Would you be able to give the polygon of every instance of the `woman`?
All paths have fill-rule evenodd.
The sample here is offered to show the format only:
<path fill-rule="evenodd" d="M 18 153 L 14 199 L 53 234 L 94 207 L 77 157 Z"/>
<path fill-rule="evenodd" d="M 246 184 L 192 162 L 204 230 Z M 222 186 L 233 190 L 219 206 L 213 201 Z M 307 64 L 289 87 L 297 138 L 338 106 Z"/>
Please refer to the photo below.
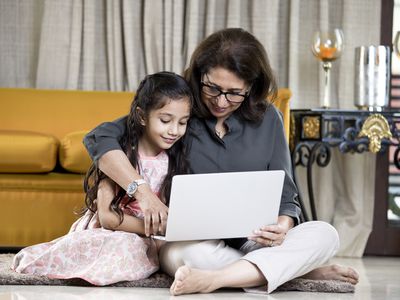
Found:
<path fill-rule="evenodd" d="M 222 287 L 261 288 L 269 293 L 288 280 L 300 276 L 317 279 L 340 279 L 356 284 L 359 276 L 353 269 L 339 266 L 318 267 L 334 255 L 339 246 L 337 231 L 325 222 L 307 222 L 299 225 L 300 210 L 297 200 L 297 189 L 291 177 L 291 167 L 289 151 L 284 135 L 282 120 L 274 106 L 266 102 L 265 98 L 273 99 L 277 89 L 265 49 L 253 35 L 241 29 L 224 29 L 209 36 L 194 51 L 190 64 L 184 75 L 193 89 L 195 98 L 194 117 L 190 122 L 186 139 L 191 172 L 196 173 L 205 173 L 239 171 L 282 170 L 286 173 L 280 210 L 277 224 L 255 229 L 254 235 L 246 239 L 237 239 L 213 241 L 167 243 L 161 250 L 160 261 L 163 271 L 176 276 L 170 292 L 175 295 L 199 292 L 209 292 Z M 120 120 L 115 122 L 102 124 L 85 137 L 84 142 L 93 159 L 98 161 L 100 169 L 124 188 L 140 177 L 121 150 L 118 141 L 124 131 L 124 122 Z M 146 235 L 164 231 L 167 217 L 167 209 L 145 184 L 134 193 L 145 215 Z"/>

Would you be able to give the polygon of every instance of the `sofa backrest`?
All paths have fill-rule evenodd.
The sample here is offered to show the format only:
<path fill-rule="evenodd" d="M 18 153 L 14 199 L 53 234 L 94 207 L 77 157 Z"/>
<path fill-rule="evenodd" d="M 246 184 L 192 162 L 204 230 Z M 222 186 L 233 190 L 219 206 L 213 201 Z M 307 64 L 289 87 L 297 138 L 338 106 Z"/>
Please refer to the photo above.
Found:
<path fill-rule="evenodd" d="M 90 91 L 64 90 L 53 90 L 10 88 L 0 88 L 0 130 L 21 130 L 39 132 L 53 135 L 61 140 L 66 134 L 76 131 L 90 130 L 102 122 L 111 121 L 128 114 L 134 93 L 128 92 Z M 289 103 L 291 96 L 291 90 L 282 88 L 278 92 L 277 98 L 274 103 L 283 115 L 287 140 L 289 137 Z"/>
<path fill-rule="evenodd" d="M 289 143 L 290 131 L 290 101 L 292 94 L 291 90 L 286 88 L 279 88 L 278 91 L 277 96 L 273 103 L 281 112 L 282 114 L 284 126 L 286 137 L 287 142 Z"/>
<path fill-rule="evenodd" d="M 28 89 L 16 88 L 0 88 L 0 130 L 18 130 L 31 131 L 53 135 L 59 139 L 61 139 L 67 134 L 75 131 L 90 130 L 102 122 L 111 121 L 128 114 L 133 97 L 133 93 L 127 92 L 89 91 L 55 90 Z"/>

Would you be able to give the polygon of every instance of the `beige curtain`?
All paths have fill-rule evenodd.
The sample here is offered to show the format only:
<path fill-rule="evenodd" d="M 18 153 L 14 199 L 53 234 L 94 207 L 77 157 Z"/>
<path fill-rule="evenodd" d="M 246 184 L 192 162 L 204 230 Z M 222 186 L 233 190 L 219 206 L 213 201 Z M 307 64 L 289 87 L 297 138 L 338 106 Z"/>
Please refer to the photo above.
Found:
<path fill-rule="evenodd" d="M 0 5 L 0 87 L 22 87 L 97 90 L 135 90 L 140 80 L 147 74 L 163 70 L 168 70 L 180 73 L 189 62 L 190 56 L 196 46 L 203 38 L 216 30 L 227 27 L 242 27 L 256 35 L 266 48 L 280 86 L 289 88 L 293 91 L 292 108 L 309 108 L 318 107 L 322 92 L 323 71 L 319 63 L 311 54 L 310 43 L 314 31 L 320 28 L 342 28 L 345 35 L 345 50 L 341 58 L 332 64 L 332 90 L 333 108 L 353 108 L 353 96 L 354 48 L 361 45 L 379 44 L 380 16 L 380 1 L 370 0 L 212 0 L 100 0 L 1 0 Z M 334 151 L 331 164 L 326 168 L 315 168 L 314 182 L 318 213 L 321 219 L 331 222 L 339 231 L 342 243 L 339 254 L 345 256 L 361 256 L 372 226 L 375 157 L 371 154 L 342 154 Z M 299 170 L 302 180 L 304 188 L 304 170 Z M 303 187 L 303 194 L 307 200 L 307 195 Z"/>

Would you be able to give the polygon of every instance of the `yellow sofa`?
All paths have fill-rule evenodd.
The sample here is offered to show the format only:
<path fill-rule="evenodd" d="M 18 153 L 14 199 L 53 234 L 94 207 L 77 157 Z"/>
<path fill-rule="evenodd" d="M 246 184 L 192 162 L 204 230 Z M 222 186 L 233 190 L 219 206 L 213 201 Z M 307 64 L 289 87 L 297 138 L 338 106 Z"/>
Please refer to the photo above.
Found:
<path fill-rule="evenodd" d="M 82 143 L 82 136 L 101 122 L 113 120 L 128 113 L 134 93 L 122 92 L 74 91 L 0 88 L 0 247 L 20 247 L 51 240 L 65 234 L 77 216 L 74 212 L 84 205 L 83 181 L 84 173 L 91 162 Z"/>
<path fill-rule="evenodd" d="M 77 216 L 74 212 L 84 205 L 83 181 L 84 174 L 91 162 L 82 143 L 82 138 L 86 132 L 102 122 L 113 120 L 128 113 L 133 93 L 123 92 L 74 91 L 0 88 L 0 247 L 21 247 L 51 240 L 65 234 Z M 286 89 L 279 89 L 278 98 L 274 103 L 283 113 L 286 132 L 288 137 L 290 91 Z"/>

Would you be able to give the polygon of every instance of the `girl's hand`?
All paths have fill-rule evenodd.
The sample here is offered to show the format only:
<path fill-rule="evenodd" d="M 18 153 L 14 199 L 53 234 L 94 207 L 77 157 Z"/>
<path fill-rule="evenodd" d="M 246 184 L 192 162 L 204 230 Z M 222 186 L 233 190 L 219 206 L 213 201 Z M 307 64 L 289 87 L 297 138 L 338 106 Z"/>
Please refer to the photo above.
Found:
<path fill-rule="evenodd" d="M 278 223 L 273 225 L 267 225 L 263 226 L 259 229 L 254 230 L 254 235 L 247 239 L 252 240 L 264 246 L 268 247 L 272 247 L 281 245 L 285 241 L 286 233 L 294 226 L 294 222 L 292 218 L 287 216 L 278 216 Z"/>

